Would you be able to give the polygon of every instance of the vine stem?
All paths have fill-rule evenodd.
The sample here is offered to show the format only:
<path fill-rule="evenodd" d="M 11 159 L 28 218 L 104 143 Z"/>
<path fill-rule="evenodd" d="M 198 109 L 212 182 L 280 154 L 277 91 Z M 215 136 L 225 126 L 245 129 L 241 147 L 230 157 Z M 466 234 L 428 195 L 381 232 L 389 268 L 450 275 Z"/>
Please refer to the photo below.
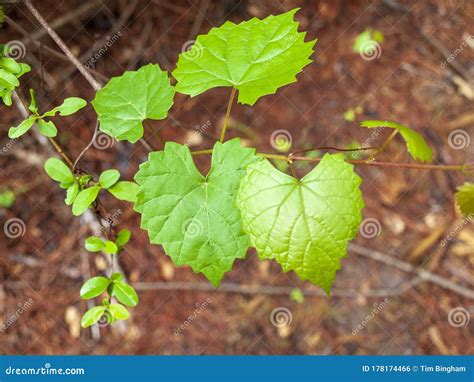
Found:
<path fill-rule="evenodd" d="M 433 165 L 427 164 L 407 163 L 385 162 L 380 161 L 354 160 L 346 160 L 346 162 L 357 165 L 362 165 L 397 168 L 404 168 L 420 170 L 430 170 L 453 171 L 464 171 L 472 164 L 454 165 Z M 280 160 L 288 162 L 296 161 L 319 162 L 323 159 L 321 158 L 315 158 L 300 156 L 295 156 L 292 154 L 286 155 L 267 153 L 261 153 L 257 152 L 256 155 L 269 159 Z M 204 149 L 206 150 L 193 151 L 191 155 L 201 155 L 212 154 L 212 149 Z"/>
<path fill-rule="evenodd" d="M 49 141 L 61 157 L 67 162 L 68 166 L 72 169 L 74 169 L 74 163 L 55 139 L 51 137 L 47 137 Z M 31 116 L 32 115 L 29 109 L 25 99 L 23 97 L 16 89 L 14 93 L 22 105 L 24 109 L 27 116 Z"/>
<path fill-rule="evenodd" d="M 466 169 L 470 164 L 456 165 L 428 165 L 412 163 L 402 163 L 390 162 L 374 161 L 368 162 L 365 160 L 347 160 L 345 161 L 352 164 L 361 165 L 377 166 L 384 167 L 401 168 L 405 168 L 423 170 L 432 170 L 455 171 L 462 171 Z M 288 157 L 293 161 L 297 160 L 301 161 L 316 162 L 320 162 L 323 158 L 313 158 L 288 155 L 290 156 L 283 155 L 263 153 L 257 153 L 256 155 L 267 158 L 271 159 L 288 161 Z"/>
<path fill-rule="evenodd" d="M 223 126 L 220 137 L 220 142 L 223 142 L 224 140 L 227 128 L 227 124 L 230 114 L 235 96 L 236 92 L 236 88 L 233 87 L 231 93 L 227 107 L 226 114 L 224 119 Z"/>
<path fill-rule="evenodd" d="M 77 59 L 56 32 L 52 29 L 48 23 L 38 11 L 34 6 L 30 0 L 25 0 L 24 3 L 29 10 L 36 19 L 47 32 L 68 58 L 76 67 L 96 91 L 101 88 L 100 82 L 96 81 L 83 65 Z"/>
<path fill-rule="evenodd" d="M 382 152 L 388 145 L 399 132 L 399 129 L 395 129 L 385 141 L 377 148 L 376 149 L 373 155 L 369 156 L 371 157 L 367 159 L 368 162 L 373 161 L 374 161 L 376 156 Z"/>

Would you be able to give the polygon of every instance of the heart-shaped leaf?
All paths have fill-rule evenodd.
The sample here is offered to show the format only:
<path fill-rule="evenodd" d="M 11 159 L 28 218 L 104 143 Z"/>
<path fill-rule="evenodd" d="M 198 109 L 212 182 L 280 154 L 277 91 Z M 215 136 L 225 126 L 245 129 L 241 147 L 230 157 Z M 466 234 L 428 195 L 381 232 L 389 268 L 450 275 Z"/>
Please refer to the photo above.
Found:
<path fill-rule="evenodd" d="M 166 143 L 164 151 L 150 153 L 148 162 L 141 165 L 135 178 L 140 187 L 135 209 L 142 214 L 141 227 L 147 230 L 151 243 L 163 245 L 165 251 L 173 260 L 176 265 L 190 265 L 196 273 L 201 272 L 209 279 L 214 286 L 218 286 L 224 274 L 231 269 L 235 259 L 245 257 L 248 246 L 248 236 L 242 232 L 240 214 L 234 203 L 240 180 L 249 164 L 261 159 L 254 155 L 256 150 L 242 147 L 238 138 L 223 143 L 216 143 L 213 150 L 211 170 L 207 176 L 203 176 L 195 166 L 188 147 L 171 142 Z"/>
<path fill-rule="evenodd" d="M 345 162 L 343 156 L 339 154 L 334 155 L 326 154 L 315 168 L 300 180 L 276 170 L 267 160 L 253 164 L 248 167 L 246 176 L 242 180 L 237 199 L 237 205 L 241 210 L 244 229 L 251 237 L 251 245 L 256 248 L 260 259 L 276 259 L 285 272 L 292 270 L 303 280 L 307 279 L 320 286 L 329 293 L 336 272 L 340 267 L 339 259 L 346 255 L 347 243 L 355 237 L 362 218 L 361 211 L 364 205 L 359 187 L 361 180 L 353 171 L 353 166 Z"/>

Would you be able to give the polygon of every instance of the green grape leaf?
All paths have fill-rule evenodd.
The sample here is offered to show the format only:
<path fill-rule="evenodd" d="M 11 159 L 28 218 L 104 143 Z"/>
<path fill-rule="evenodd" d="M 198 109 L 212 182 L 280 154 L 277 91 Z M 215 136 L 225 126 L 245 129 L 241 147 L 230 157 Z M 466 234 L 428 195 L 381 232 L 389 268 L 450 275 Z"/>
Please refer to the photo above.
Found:
<path fill-rule="evenodd" d="M 81 288 L 80 293 L 81 298 L 86 299 L 90 299 L 98 296 L 104 292 L 112 281 L 108 278 L 99 276 L 87 280 Z"/>
<path fill-rule="evenodd" d="M 107 308 L 104 306 L 96 306 L 86 311 L 82 317 L 81 322 L 81 327 L 86 328 L 94 324 L 99 321 L 102 316 L 105 312 Z"/>
<path fill-rule="evenodd" d="M 131 236 L 131 232 L 127 229 L 123 229 L 121 230 L 120 230 L 115 241 L 115 243 L 118 245 L 116 246 L 122 247 L 129 242 Z"/>
<path fill-rule="evenodd" d="M 388 121 L 372 120 L 368 120 L 360 123 L 361 127 L 371 128 L 386 127 L 398 130 L 401 135 L 404 139 L 407 145 L 407 149 L 413 159 L 423 162 L 430 162 L 432 159 L 432 151 L 431 149 L 425 140 L 420 134 L 408 127 L 404 125 L 394 122 Z"/>
<path fill-rule="evenodd" d="M 72 208 L 72 212 L 74 216 L 79 216 L 83 214 L 87 209 L 96 199 L 98 195 L 101 188 L 98 186 L 94 186 L 83 190 L 79 192 L 74 201 Z"/>
<path fill-rule="evenodd" d="M 61 116 L 67 116 L 71 115 L 75 113 L 86 106 L 87 102 L 83 99 L 76 97 L 65 98 L 62 104 L 44 113 L 41 117 L 49 117 L 54 116 L 57 112 Z"/>
<path fill-rule="evenodd" d="M 163 245 L 166 254 L 170 256 L 176 265 L 189 265 L 197 273 L 201 272 L 217 287 L 225 273 L 231 269 L 235 259 L 245 257 L 249 242 L 248 236 L 242 231 L 240 213 L 235 204 L 235 198 L 240 180 L 249 164 L 261 159 L 254 155 L 256 150 L 242 147 L 238 138 L 223 143 L 216 143 L 213 149 L 211 171 L 204 177 L 197 169 L 187 146 L 171 142 L 166 143 L 164 151 L 154 152 L 149 155 L 148 161 L 141 165 L 135 179 L 140 187 L 135 209 L 142 214 L 141 227 L 147 231 L 151 243 Z"/>
<path fill-rule="evenodd" d="M 111 187 L 107 189 L 115 198 L 126 201 L 134 203 L 136 202 L 136 199 L 138 190 L 138 186 L 136 183 L 128 181 L 119 181 Z"/>
<path fill-rule="evenodd" d="M 115 319 L 120 320 L 125 320 L 129 318 L 129 313 L 127 309 L 123 306 L 119 304 L 112 304 L 108 306 L 108 309 Z"/>
<path fill-rule="evenodd" d="M 101 251 L 104 246 L 104 244 L 103 240 L 96 236 L 89 236 L 85 241 L 85 249 L 91 252 L 97 252 Z"/>
<path fill-rule="evenodd" d="M 132 307 L 136 306 L 138 303 L 138 297 L 134 289 L 129 285 L 125 283 L 121 282 L 113 282 L 113 295 L 123 304 Z"/>
<path fill-rule="evenodd" d="M 306 33 L 298 32 L 299 23 L 293 20 L 298 8 L 276 16 L 272 15 L 262 20 L 256 18 L 237 24 L 228 21 L 218 28 L 212 28 L 208 34 L 198 36 L 195 43 L 189 51 L 180 54 L 176 68 L 172 73 L 177 81 L 176 90 L 182 93 L 195 96 L 215 87 L 234 87 L 239 91 L 238 102 L 252 105 L 261 97 L 268 94 L 274 94 L 278 88 L 296 81 L 296 76 L 309 62 L 316 40 L 304 42 Z"/>
<path fill-rule="evenodd" d="M 102 187 L 107 189 L 107 188 L 111 187 L 116 183 L 117 183 L 120 177 L 120 174 L 118 170 L 114 169 L 110 169 L 101 173 L 100 177 L 99 178 L 99 182 Z"/>
<path fill-rule="evenodd" d="M 474 184 L 469 182 L 465 182 L 464 184 L 458 187 L 456 194 L 456 202 L 464 216 L 473 216 L 474 212 Z"/>
<path fill-rule="evenodd" d="M 65 204 L 69 206 L 72 205 L 79 192 L 79 187 L 78 183 L 73 183 L 72 185 L 67 188 L 65 203 Z"/>
<path fill-rule="evenodd" d="M 48 137 L 55 137 L 57 134 L 57 129 L 54 123 L 50 121 L 44 121 L 43 119 L 39 119 L 37 122 L 38 128 L 41 135 Z"/>
<path fill-rule="evenodd" d="M 101 131 L 119 140 L 126 140 L 133 143 L 139 140 L 143 135 L 143 121 L 147 119 L 160 120 L 166 118 L 168 112 L 172 105 L 175 91 L 169 80 L 167 72 L 161 70 L 157 64 L 149 64 L 136 71 L 128 71 L 119 77 L 112 78 L 105 87 L 98 91 L 92 104 L 99 117 Z"/>
<path fill-rule="evenodd" d="M 12 127 L 9 129 L 8 136 L 10 139 L 14 139 L 18 138 L 27 132 L 34 124 L 36 120 L 36 117 L 32 116 L 24 120 L 16 127 Z"/>
<path fill-rule="evenodd" d="M 282 266 L 284 273 L 293 270 L 302 280 L 309 280 L 329 293 L 336 272 L 340 267 L 339 259 L 346 255 L 347 243 L 355 237 L 362 218 L 361 211 L 364 205 L 359 187 L 361 180 L 359 176 L 353 172 L 353 165 L 346 163 L 342 154 L 331 155 L 327 153 L 318 165 L 300 180 L 276 170 L 267 160 L 253 164 L 248 167 L 246 176 L 242 179 L 237 198 L 237 205 L 241 211 L 244 230 L 250 235 L 251 245 L 255 247 L 260 259 L 275 259 Z"/>
<path fill-rule="evenodd" d="M 58 182 L 66 184 L 70 183 L 70 184 L 74 183 L 74 175 L 66 164 L 60 160 L 56 158 L 49 158 L 45 163 L 44 167 L 46 172 L 50 178 Z"/>

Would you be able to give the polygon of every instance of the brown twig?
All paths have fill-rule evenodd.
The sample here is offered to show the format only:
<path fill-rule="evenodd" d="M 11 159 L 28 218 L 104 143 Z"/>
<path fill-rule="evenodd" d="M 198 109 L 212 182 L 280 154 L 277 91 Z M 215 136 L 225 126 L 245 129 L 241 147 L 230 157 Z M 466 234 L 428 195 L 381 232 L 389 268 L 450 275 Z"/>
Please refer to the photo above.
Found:
<path fill-rule="evenodd" d="M 36 19 L 60 48 L 64 53 L 96 91 L 101 88 L 101 84 L 96 80 L 92 76 L 87 70 L 78 60 L 73 54 L 56 32 L 50 26 L 47 22 L 43 17 L 32 4 L 31 0 L 25 0 L 24 3 Z"/>

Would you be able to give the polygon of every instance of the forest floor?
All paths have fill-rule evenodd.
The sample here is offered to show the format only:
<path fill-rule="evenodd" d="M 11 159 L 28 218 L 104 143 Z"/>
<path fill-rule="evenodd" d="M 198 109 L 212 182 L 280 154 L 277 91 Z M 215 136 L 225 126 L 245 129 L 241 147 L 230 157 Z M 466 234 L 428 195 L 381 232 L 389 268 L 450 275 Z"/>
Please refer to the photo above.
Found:
<path fill-rule="evenodd" d="M 136 285 L 141 301 L 126 326 L 103 327 L 98 331 L 79 330 L 79 320 L 88 305 L 78 297 L 83 278 L 105 270 L 103 256 L 84 252 L 83 241 L 91 233 L 80 218 L 73 218 L 63 201 L 65 193 L 43 173 L 43 161 L 53 154 L 30 134 L 13 143 L 7 139 L 7 129 L 21 120 L 18 109 L 1 107 L 0 191 L 12 190 L 17 198 L 10 208 L 0 208 L 0 225 L 15 217 L 26 224 L 20 237 L 0 237 L 0 322 L 5 322 L 0 337 L 0 353 L 9 354 L 472 354 L 473 323 L 468 320 L 473 311 L 474 224 L 461 218 L 453 203 L 453 191 L 466 180 L 461 173 L 358 166 L 366 207 L 363 212 L 366 231 L 356 238 L 336 277 L 332 298 L 290 273 L 284 274 L 276 262 L 258 260 L 253 251 L 236 263 L 219 290 L 211 289 L 206 279 L 185 267 L 175 267 L 159 246 L 149 244 L 146 232 L 139 229 L 140 218 L 131 205 L 105 197 L 106 209 L 118 228 L 132 227 L 132 239 L 119 261 L 129 280 Z M 308 39 L 318 38 L 312 64 L 307 66 L 296 82 L 258 101 L 254 107 L 237 105 L 233 108 L 229 136 L 236 136 L 266 152 L 275 152 L 272 133 L 277 130 L 291 141 L 291 152 L 322 146 L 353 147 L 373 139 L 379 143 L 390 133 L 384 130 L 377 138 L 356 123 L 365 119 L 394 120 L 414 128 L 425 136 L 435 152 L 435 163 L 458 164 L 474 161 L 474 141 L 459 148 L 448 138 L 452 131 L 462 131 L 469 139 L 474 133 L 473 93 L 474 65 L 474 2 L 470 1 L 231 1 L 165 1 L 55 1 L 33 1 L 76 56 L 86 63 L 97 53 L 94 66 L 99 82 L 153 61 L 171 72 L 179 54 L 196 36 L 228 20 L 236 22 L 301 7 L 296 16 Z M 35 40 L 59 52 L 59 49 L 21 3 L 5 6 L 5 13 L 17 26 L 7 21 L 0 32 L 1 42 L 19 40 L 26 46 L 24 60 L 34 68 L 23 80 L 22 94 L 27 95 L 30 87 L 36 88 L 41 109 L 74 95 L 92 101 L 95 92 L 71 64 L 31 42 Z M 146 139 L 158 150 L 166 139 L 188 144 L 195 150 L 210 148 L 220 131 L 230 89 L 214 89 L 194 99 L 178 93 L 168 120 L 147 122 Z M 119 169 L 124 178 L 131 179 L 149 152 L 141 144 L 116 143 L 103 137 L 83 158 L 83 166 L 95 173 L 111 167 Z M 71 157 L 76 158 L 91 138 L 97 116 L 90 105 L 77 114 L 62 120 L 59 139 Z M 355 37 L 369 27 L 381 31 L 385 37 L 375 58 L 367 59 L 352 51 Z M 379 159 L 384 161 L 411 162 L 403 142 L 397 137 Z M 273 325 L 271 318 L 277 312 L 290 318 L 285 326 Z M 295 287 L 305 292 L 303 303 L 289 296 Z M 209 157 L 197 158 L 203 173 L 210 167 Z M 358 107 L 354 122 L 343 117 L 348 110 Z M 301 176 L 312 167 L 303 164 L 296 169 Z M 420 277 L 420 269 L 430 272 L 428 279 Z M 459 326 L 453 320 L 454 315 L 464 320 Z"/>

